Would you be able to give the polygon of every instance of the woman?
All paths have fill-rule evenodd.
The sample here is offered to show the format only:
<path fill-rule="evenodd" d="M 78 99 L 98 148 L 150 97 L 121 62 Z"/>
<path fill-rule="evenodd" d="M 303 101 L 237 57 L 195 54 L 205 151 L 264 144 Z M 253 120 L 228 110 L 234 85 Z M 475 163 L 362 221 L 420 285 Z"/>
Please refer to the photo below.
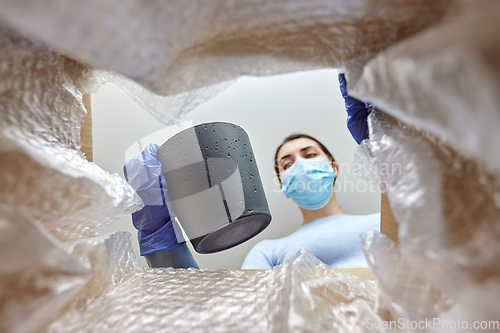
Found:
<path fill-rule="evenodd" d="M 380 214 L 364 215 L 347 215 L 342 211 L 337 202 L 333 187 L 339 172 L 339 167 L 329 150 L 320 142 L 311 136 L 304 134 L 296 134 L 288 136 L 277 149 L 275 156 L 275 169 L 283 193 L 298 205 L 303 217 L 302 226 L 290 235 L 279 239 L 262 241 L 254 246 L 245 259 L 242 268 L 257 269 L 267 269 L 287 262 L 292 258 L 303 248 L 310 252 L 323 262 L 335 268 L 367 267 L 361 246 L 360 233 L 369 230 L 379 230 L 380 220 Z"/>

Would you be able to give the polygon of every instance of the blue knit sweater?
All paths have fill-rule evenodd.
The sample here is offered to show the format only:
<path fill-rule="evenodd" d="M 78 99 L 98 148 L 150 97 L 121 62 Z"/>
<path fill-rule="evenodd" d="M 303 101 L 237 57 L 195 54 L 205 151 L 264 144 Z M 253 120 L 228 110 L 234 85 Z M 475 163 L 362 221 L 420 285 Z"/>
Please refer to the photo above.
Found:
<path fill-rule="evenodd" d="M 323 262 L 334 268 L 345 268 L 368 267 L 361 246 L 360 233 L 370 230 L 380 230 L 380 214 L 372 214 L 370 215 L 333 215 L 328 217 L 317 219 L 301 227 L 290 235 L 279 239 L 269 240 L 264 240 L 255 245 L 248 254 L 242 266 L 243 269 L 270 269 L 277 265 L 285 263 L 294 257 L 297 252 L 304 248 L 310 252 Z"/>

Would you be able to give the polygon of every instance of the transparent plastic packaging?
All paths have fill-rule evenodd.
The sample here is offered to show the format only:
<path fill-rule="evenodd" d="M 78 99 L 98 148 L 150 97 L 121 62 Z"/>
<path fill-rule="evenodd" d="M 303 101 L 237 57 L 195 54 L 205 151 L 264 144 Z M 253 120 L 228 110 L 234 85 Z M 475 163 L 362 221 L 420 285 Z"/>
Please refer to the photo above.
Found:
<path fill-rule="evenodd" d="M 399 223 L 399 235 L 402 251 L 409 257 L 416 272 L 435 287 L 451 296 L 460 298 L 461 290 L 499 277 L 500 239 L 500 214 L 499 188 L 500 163 L 496 149 L 500 124 L 498 114 L 500 83 L 498 52 L 499 3 L 484 1 L 471 3 L 464 1 L 459 11 L 439 25 L 376 56 L 365 66 L 359 79 L 352 87 L 352 94 L 368 101 L 396 118 L 375 111 L 370 117 L 371 130 L 369 155 L 378 163 L 382 162 L 399 167 L 397 173 L 382 175 L 388 186 L 388 195 L 394 215 Z"/>
<path fill-rule="evenodd" d="M 500 269 L 498 265 L 500 254 L 500 232 L 498 196 L 498 175 L 492 174 L 477 162 L 464 157 L 437 137 L 415 129 L 376 109 L 369 115 L 370 138 L 361 149 L 365 148 L 367 165 L 377 165 L 382 162 L 395 167 L 396 172 L 379 174 L 386 184 L 392 210 L 399 225 L 400 246 L 379 235 L 364 235 L 364 248 L 367 259 L 378 286 L 377 311 L 386 321 L 402 318 L 416 321 L 437 318 L 454 321 L 468 319 L 470 325 L 478 320 L 495 321 L 500 314 L 498 310 L 498 289 L 500 285 Z"/>
<path fill-rule="evenodd" d="M 377 320 L 378 316 L 372 311 L 375 299 L 375 282 L 345 273 L 339 273 L 321 262 L 307 251 L 303 250 L 285 265 L 256 272 L 227 270 L 165 269 L 141 268 L 124 282 L 109 289 L 98 298 L 82 306 L 74 307 L 49 327 L 49 332 L 155 332 L 159 331 L 192 332 L 330 332 L 340 329 L 357 331 L 359 323 L 369 318 Z"/>
<path fill-rule="evenodd" d="M 92 301 L 111 287 L 117 286 L 127 279 L 138 267 L 137 260 L 132 250 L 129 233 L 121 232 L 95 238 L 88 238 L 62 243 L 55 238 L 38 222 L 30 215 L 16 208 L 0 205 L 0 269 L 0 331 L 5 332 L 41 332 L 60 315 L 73 307 L 80 307 Z"/>
<path fill-rule="evenodd" d="M 170 331 L 183 332 L 388 332 L 364 324 L 399 319 L 421 320 L 434 317 L 470 320 L 498 320 L 500 291 L 499 155 L 495 151 L 499 127 L 498 4 L 493 1 L 460 2 L 427 0 L 247 1 L 148 1 L 5 0 L 0 2 L 0 203 L 0 330 L 8 332 L 144 332 Z M 384 180 L 399 229 L 400 246 L 375 233 L 363 235 L 364 250 L 376 282 L 333 271 L 303 250 L 289 263 L 264 272 L 139 268 L 130 246 L 130 234 L 118 233 L 93 239 L 96 232 L 117 218 L 142 208 L 141 200 L 121 177 L 106 173 L 79 153 L 79 133 L 85 112 L 81 94 L 93 92 L 105 80 L 115 81 L 166 124 L 225 89 L 239 75 L 267 75 L 346 64 L 350 92 L 386 112 L 374 111 L 370 117 L 370 139 L 363 143 L 364 161 L 394 165 L 393 172 L 382 173 L 380 168 L 370 169 L 370 176 Z M 460 7 L 439 26 L 401 42 Z M 90 66 L 102 69 L 97 74 Z"/>
<path fill-rule="evenodd" d="M 415 316 L 420 312 L 431 318 L 438 317 L 443 320 L 467 320 L 470 330 L 474 321 L 498 321 L 500 314 L 498 310 L 500 281 L 500 195 L 500 162 L 496 146 L 500 126 L 498 112 L 500 90 L 499 49 L 499 3 L 486 1 L 468 2 L 462 1 L 458 10 L 441 24 L 380 53 L 370 60 L 364 59 L 365 66 L 361 68 L 347 68 L 351 94 L 369 102 L 386 113 L 376 111 L 370 115 L 370 140 L 363 143 L 358 153 L 358 161 L 365 166 L 387 164 L 396 172 L 379 174 L 387 185 L 387 192 L 394 215 L 399 225 L 400 252 L 397 266 L 382 268 L 386 260 L 393 263 L 387 251 L 378 261 L 374 258 L 373 245 L 368 247 L 367 256 L 374 259 L 371 267 L 379 287 L 380 310 L 387 309 L 393 318 Z M 420 284 L 421 292 L 414 295 L 416 281 Z M 379 240 L 372 238 L 372 244 L 380 244 Z M 414 308 L 418 304 L 426 306 Z"/>
<path fill-rule="evenodd" d="M 387 184 L 389 197 L 394 215 L 399 224 L 399 233 L 402 255 L 411 271 L 436 291 L 448 298 L 448 309 L 441 312 L 441 317 L 451 319 L 497 320 L 499 316 L 498 303 L 500 243 L 499 161 L 495 146 L 499 129 L 498 116 L 499 76 L 497 56 L 498 50 L 498 14 L 500 8 L 496 2 L 480 2 L 472 4 L 464 2 L 462 10 L 439 26 L 406 41 L 374 57 L 363 69 L 358 81 L 351 86 L 353 95 L 369 101 L 389 114 L 375 112 L 370 115 L 370 139 L 364 148 L 369 164 L 386 163 L 396 167 L 397 172 L 380 175 Z M 392 302 L 398 308 L 408 311 L 401 302 Z"/>
<path fill-rule="evenodd" d="M 80 261 L 78 256 L 69 254 L 60 243 L 44 230 L 43 226 L 26 213 L 4 205 L 0 205 L 0 332 L 40 332 L 53 321 L 64 306 L 73 299 L 86 283 L 92 274 L 90 266 Z"/>
<path fill-rule="evenodd" d="M 500 3 L 496 1 L 481 0 L 472 2 L 464 0 L 459 2 L 452 14 L 442 23 L 379 54 L 362 69 L 353 68 L 347 73 L 350 80 L 349 91 L 351 95 L 375 104 L 379 108 L 409 125 L 435 135 L 465 156 L 478 161 L 492 172 L 500 173 L 500 156 L 497 151 L 497 144 L 499 137 L 500 118 L 497 107 L 500 103 L 500 51 L 498 40 Z"/>
<path fill-rule="evenodd" d="M 385 321 L 400 320 L 421 321 L 432 318 L 438 318 L 453 304 L 451 299 L 430 285 L 425 279 L 421 278 L 401 251 L 398 244 L 394 243 L 383 235 L 373 231 L 362 234 L 363 242 L 363 249 L 369 265 L 377 283 L 378 290 L 376 311 Z"/>
<path fill-rule="evenodd" d="M 500 208 L 495 200 L 500 192 L 498 177 L 489 173 L 475 162 L 464 157 L 437 138 L 415 130 L 380 112 L 370 114 L 371 137 L 370 138 L 371 150 L 377 161 L 382 161 L 398 167 L 398 172 L 383 176 L 388 186 L 388 194 L 394 214 L 400 226 L 399 236 L 402 249 L 405 253 L 413 255 L 414 265 L 436 265 L 429 269 L 420 271 L 428 281 L 434 281 L 439 288 L 456 288 L 474 281 L 479 282 L 491 276 L 500 274 L 498 263 L 500 248 L 497 244 L 500 239 L 500 226 L 498 222 Z"/>
<path fill-rule="evenodd" d="M 197 0 L 193 1 L 173 0 L 166 3 L 161 0 L 144 1 L 128 0 L 101 1 L 97 0 L 5 0 L 0 3 L 0 19 L 30 36 L 43 41 L 58 51 L 80 61 L 121 75 L 115 77 L 115 81 L 124 84 L 126 90 L 159 119 L 164 122 L 172 122 L 195 105 L 213 97 L 241 75 L 271 75 L 311 69 L 337 67 L 349 60 L 375 53 L 404 38 L 409 36 L 438 21 L 452 6 L 455 0 L 334 0 L 290 1 L 286 0 L 268 1 Z M 159 96 L 144 91 L 137 85 L 127 81 L 124 77 L 131 79 Z"/>
<path fill-rule="evenodd" d="M 1 101 L 0 126 L 0 202 L 27 211 L 61 241 L 96 235 L 98 231 L 120 216 L 131 213 L 142 206 L 142 202 L 125 180 L 117 175 L 111 175 L 86 160 L 80 150 L 80 131 L 86 111 L 82 102 L 82 94 L 96 90 L 100 83 L 90 68 L 57 53 L 38 42 L 32 41 L 9 29 L 1 28 L 0 33 L 0 95 Z"/>

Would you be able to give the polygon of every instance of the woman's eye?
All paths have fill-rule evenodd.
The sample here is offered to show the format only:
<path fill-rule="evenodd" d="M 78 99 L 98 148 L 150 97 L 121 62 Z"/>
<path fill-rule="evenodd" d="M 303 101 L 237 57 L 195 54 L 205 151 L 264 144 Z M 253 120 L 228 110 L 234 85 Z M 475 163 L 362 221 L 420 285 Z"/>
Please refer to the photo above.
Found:
<path fill-rule="evenodd" d="M 292 165 L 292 163 L 288 163 L 284 165 L 283 168 L 285 170 Z"/>
<path fill-rule="evenodd" d="M 311 154 L 307 154 L 306 157 L 309 158 L 316 156 L 316 154 L 314 153 L 309 153 Z"/>

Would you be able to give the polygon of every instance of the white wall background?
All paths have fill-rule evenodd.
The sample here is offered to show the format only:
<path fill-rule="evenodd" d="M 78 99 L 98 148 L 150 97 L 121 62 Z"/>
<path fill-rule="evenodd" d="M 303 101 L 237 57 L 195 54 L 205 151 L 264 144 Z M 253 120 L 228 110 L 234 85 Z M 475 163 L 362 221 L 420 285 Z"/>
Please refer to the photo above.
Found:
<path fill-rule="evenodd" d="M 220 95 L 195 109 L 179 121 L 185 125 L 191 122 L 195 125 L 203 122 L 224 121 L 234 123 L 244 128 L 249 135 L 272 215 L 272 222 L 268 228 L 252 239 L 231 249 L 216 254 L 200 255 L 189 245 L 200 268 L 221 268 L 234 269 L 239 268 L 251 247 L 261 240 L 278 238 L 290 234 L 302 224 L 302 217 L 299 208 L 281 193 L 274 171 L 273 162 L 275 150 L 285 137 L 294 132 L 306 133 L 320 140 L 332 153 L 341 166 L 335 190 L 340 207 L 348 214 L 372 214 L 380 211 L 380 193 L 374 189 L 370 189 L 365 180 L 349 173 L 356 145 L 347 129 L 344 103 L 340 94 L 336 71 L 330 70 L 320 70 L 261 78 L 243 77 Z M 123 175 L 123 164 L 132 152 L 139 149 L 138 142 L 143 146 L 154 137 L 153 133 L 162 134 L 155 140 L 163 140 L 166 127 L 135 103 L 127 94 L 113 84 L 106 84 L 103 89 L 92 96 L 94 162 L 106 171 Z M 144 259 L 140 257 L 136 233 L 130 217 L 120 219 L 100 233 L 103 234 L 120 230 L 131 232 L 135 251 L 142 265 L 146 266 Z M 166 131 L 173 135 L 172 128 Z"/>

